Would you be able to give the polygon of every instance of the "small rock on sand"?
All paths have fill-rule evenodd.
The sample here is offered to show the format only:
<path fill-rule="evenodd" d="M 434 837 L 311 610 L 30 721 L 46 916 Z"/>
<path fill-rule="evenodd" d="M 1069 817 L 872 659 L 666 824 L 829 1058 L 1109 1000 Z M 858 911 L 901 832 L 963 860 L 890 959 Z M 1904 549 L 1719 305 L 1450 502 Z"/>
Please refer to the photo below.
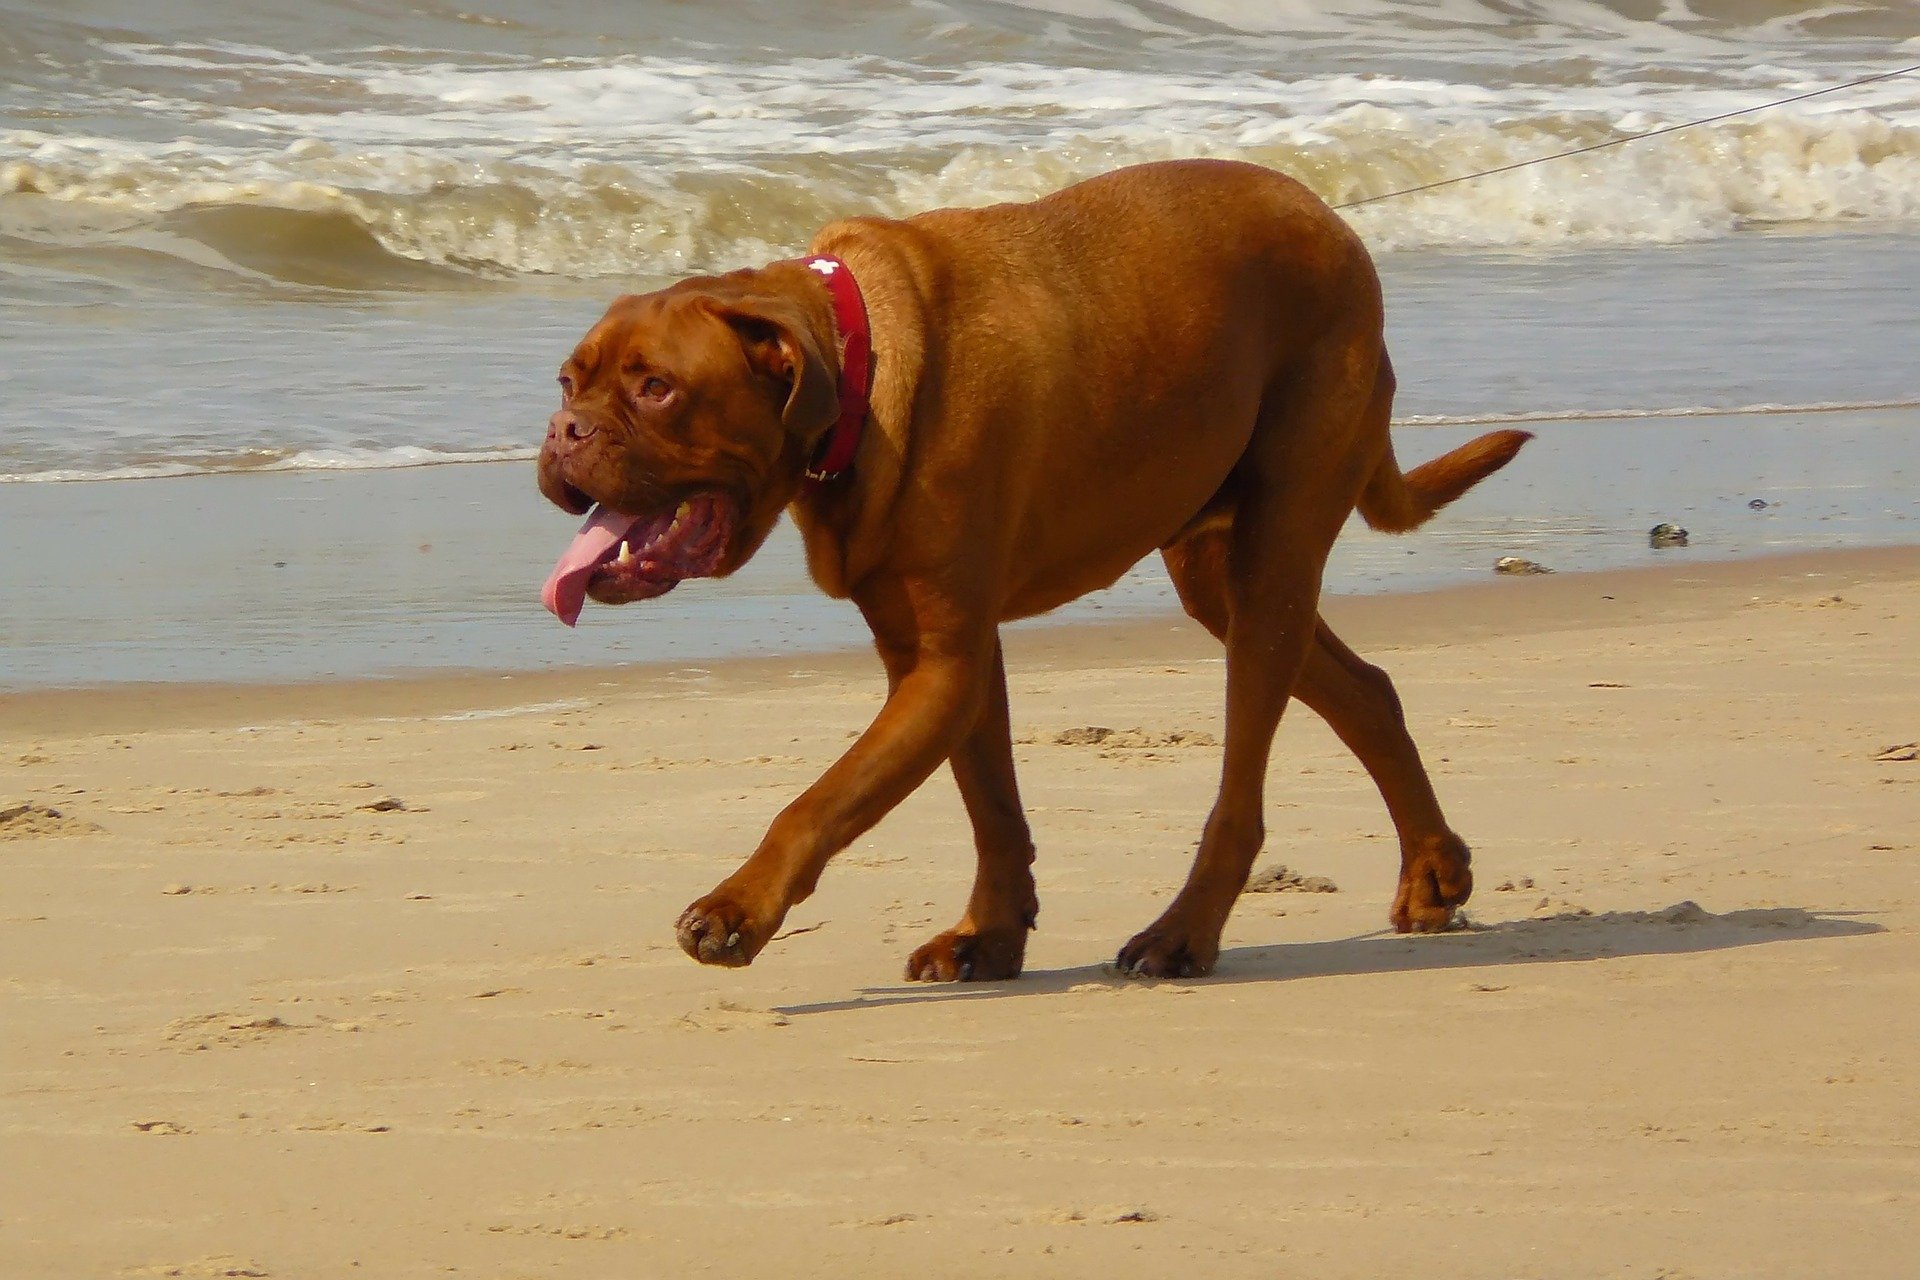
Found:
<path fill-rule="evenodd" d="M 0 805 L 0 839 L 19 839 L 46 836 L 87 834 L 103 830 L 97 824 L 67 815 L 56 809 L 32 802 Z"/>
<path fill-rule="evenodd" d="M 192 1131 L 185 1126 L 170 1120 L 142 1120 L 132 1122 L 132 1127 L 141 1132 L 168 1135 L 178 1135 L 187 1134 Z"/>
<path fill-rule="evenodd" d="M 1515 556 L 1503 556 L 1495 561 L 1493 568 L 1497 574 L 1510 575 L 1528 575 L 1547 574 L 1555 572 L 1547 567 L 1531 560 Z"/>
<path fill-rule="evenodd" d="M 1649 542 L 1651 547 L 1657 549 L 1688 546 L 1690 534 L 1687 530 L 1675 524 L 1662 522 L 1653 527 L 1649 532 Z"/>
<path fill-rule="evenodd" d="M 1254 893 L 1300 892 L 1305 893 L 1327 893 L 1338 892 L 1337 886 L 1331 879 L 1321 876 L 1303 876 L 1282 864 L 1274 864 L 1254 873 L 1245 887 L 1245 892 Z"/>
<path fill-rule="evenodd" d="M 1118 730 L 1103 726 L 1082 726 L 1061 731 L 1052 738 L 1055 745 L 1068 746 L 1097 745 L 1109 750 L 1124 749 L 1152 749 L 1174 747 L 1212 747 L 1218 745 L 1218 738 L 1204 731 L 1189 729 L 1158 731 L 1141 728 Z"/>

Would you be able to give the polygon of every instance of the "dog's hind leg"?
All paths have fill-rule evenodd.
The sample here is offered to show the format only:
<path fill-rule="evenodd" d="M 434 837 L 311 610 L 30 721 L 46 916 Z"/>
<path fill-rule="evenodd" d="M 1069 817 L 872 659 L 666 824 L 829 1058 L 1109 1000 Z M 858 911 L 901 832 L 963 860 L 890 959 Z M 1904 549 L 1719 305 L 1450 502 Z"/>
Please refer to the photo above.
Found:
<path fill-rule="evenodd" d="M 996 642 L 991 682 L 977 720 L 948 761 L 973 827 L 977 856 L 976 880 L 961 922 L 915 950 L 905 966 L 908 981 L 982 981 L 1015 978 L 1021 971 L 1028 932 L 1034 925 L 1038 907 L 1031 867 L 1034 847 L 1019 795 L 1011 744 L 1010 714 L 1002 653 Z"/>
<path fill-rule="evenodd" d="M 1468 846 L 1447 824 L 1405 720 L 1396 690 L 1385 672 L 1356 656 L 1323 621 L 1316 619 L 1313 641 L 1292 693 L 1322 717 L 1369 771 L 1386 804 L 1401 844 L 1402 868 L 1390 920 L 1400 932 L 1443 930 L 1472 890 Z M 1163 557 L 1186 611 L 1224 642 L 1228 636 L 1230 607 L 1228 520 L 1216 520 L 1163 549 Z M 1512 457 L 1527 436 L 1513 431 L 1482 438 L 1401 478 L 1389 448 L 1382 450 L 1368 489 L 1378 489 L 1389 480 L 1391 490 L 1413 495 L 1402 505 L 1420 507 L 1421 518 Z M 1361 439 L 1385 440 L 1394 387 L 1391 367 L 1383 354 L 1373 393 L 1364 412 Z M 1427 477 L 1441 473 L 1468 477 L 1432 493 Z"/>
<path fill-rule="evenodd" d="M 1472 889 L 1469 848 L 1448 826 L 1415 743 L 1407 728 L 1399 697 L 1388 674 L 1357 656 L 1322 621 L 1317 628 L 1315 649 L 1294 689 L 1297 696 L 1322 717 L 1362 763 L 1377 785 L 1396 828 L 1401 850 L 1401 871 L 1390 918 L 1398 932 L 1433 932 L 1449 927 L 1455 909 L 1466 901 Z"/>
<path fill-rule="evenodd" d="M 1379 448 L 1367 427 L 1378 359 L 1378 331 L 1325 339 L 1276 382 L 1233 478 L 1234 511 L 1220 564 L 1227 660 L 1226 721 L 1221 787 L 1186 883 L 1160 919 L 1121 948 L 1116 963 L 1125 973 L 1170 977 L 1205 975 L 1217 962 L 1220 934 L 1264 840 L 1264 785 L 1272 738 L 1314 642 L 1320 582 L 1327 554 L 1378 459 Z"/>
<path fill-rule="evenodd" d="M 1388 673 L 1356 656 L 1321 618 L 1316 625 L 1313 646 L 1294 685 L 1293 694 L 1327 722 L 1368 771 L 1382 795 L 1400 840 L 1402 867 L 1390 920 L 1400 932 L 1441 930 L 1451 922 L 1453 910 L 1468 899 L 1472 885 L 1468 847 L 1447 823 L 1406 723 L 1399 698 Z M 1164 548 L 1163 557 L 1186 611 L 1222 641 L 1227 634 L 1226 538 L 1224 530 L 1213 528 Z"/>

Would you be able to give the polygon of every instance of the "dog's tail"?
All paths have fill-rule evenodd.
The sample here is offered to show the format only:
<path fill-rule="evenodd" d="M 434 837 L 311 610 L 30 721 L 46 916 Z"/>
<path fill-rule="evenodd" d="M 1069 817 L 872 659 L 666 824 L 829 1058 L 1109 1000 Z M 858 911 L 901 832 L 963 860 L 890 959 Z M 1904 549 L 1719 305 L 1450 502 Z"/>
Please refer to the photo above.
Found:
<path fill-rule="evenodd" d="M 1398 534 L 1416 528 L 1480 481 L 1507 464 L 1533 435 L 1528 431 L 1502 430 L 1485 434 L 1404 474 L 1400 471 L 1390 443 L 1359 497 L 1358 509 L 1371 529 Z"/>

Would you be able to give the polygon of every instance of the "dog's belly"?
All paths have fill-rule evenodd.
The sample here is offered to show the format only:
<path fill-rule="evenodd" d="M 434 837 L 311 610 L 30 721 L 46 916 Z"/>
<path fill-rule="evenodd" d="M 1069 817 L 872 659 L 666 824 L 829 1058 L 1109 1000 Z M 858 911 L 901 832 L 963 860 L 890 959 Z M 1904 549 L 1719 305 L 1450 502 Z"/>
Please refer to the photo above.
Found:
<path fill-rule="evenodd" d="M 1128 558 L 1117 556 L 1104 558 L 1101 562 L 1070 566 L 1059 566 L 1056 572 L 1031 578 L 1021 583 L 1001 606 L 998 620 L 1004 622 L 1045 613 L 1090 593 L 1112 585 L 1153 548 L 1148 548 Z"/>
<path fill-rule="evenodd" d="M 1134 566 L 1173 539 L 1216 499 L 1244 448 L 1257 391 L 1251 382 L 1201 423 L 1183 423 L 1171 431 L 1138 424 L 1116 429 L 1108 446 L 1056 437 L 1054 455 L 1042 472 L 1057 478 L 1036 486 L 1024 512 L 1009 521 L 1004 587 L 998 611 L 1002 621 L 1037 615 L 1111 585 Z"/>

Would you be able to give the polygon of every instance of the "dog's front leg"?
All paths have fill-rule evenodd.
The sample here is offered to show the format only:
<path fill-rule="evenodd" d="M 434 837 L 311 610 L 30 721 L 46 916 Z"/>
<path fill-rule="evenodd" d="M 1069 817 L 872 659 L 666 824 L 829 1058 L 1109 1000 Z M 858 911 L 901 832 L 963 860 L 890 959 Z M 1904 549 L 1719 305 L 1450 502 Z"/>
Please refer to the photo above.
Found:
<path fill-rule="evenodd" d="M 810 896 L 828 860 L 878 821 L 941 766 L 976 717 L 993 667 L 991 635 L 981 644 L 924 644 L 912 655 L 889 660 L 891 693 L 879 715 L 844 756 L 776 818 L 756 851 L 737 871 L 683 913 L 676 928 L 681 948 L 700 962 L 735 967 L 747 965 L 777 930 L 790 908 Z"/>

